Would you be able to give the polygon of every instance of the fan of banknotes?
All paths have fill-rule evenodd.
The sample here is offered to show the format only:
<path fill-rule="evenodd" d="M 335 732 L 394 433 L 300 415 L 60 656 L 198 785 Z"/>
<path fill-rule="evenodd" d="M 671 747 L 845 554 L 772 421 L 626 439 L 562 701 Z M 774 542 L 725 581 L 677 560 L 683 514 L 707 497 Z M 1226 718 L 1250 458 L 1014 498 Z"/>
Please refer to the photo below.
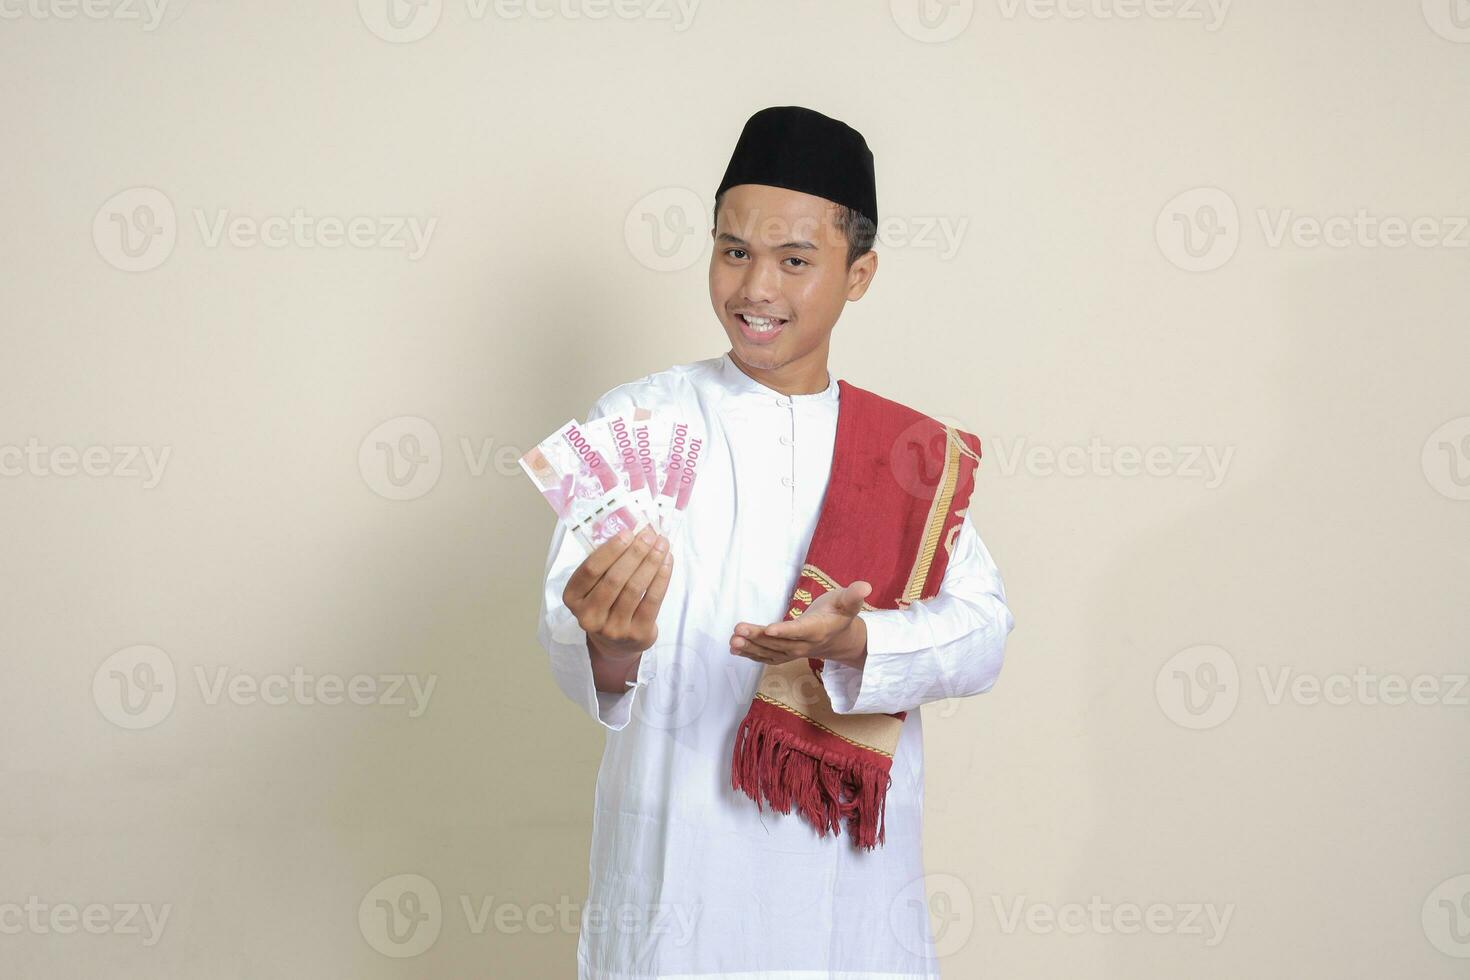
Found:
<path fill-rule="evenodd" d="M 520 464 L 558 516 L 588 553 L 623 530 L 636 532 L 646 525 L 671 538 L 681 525 L 695 480 L 704 440 L 687 421 L 638 407 L 627 413 L 610 415 L 584 423 L 572 419 L 520 458 Z"/>

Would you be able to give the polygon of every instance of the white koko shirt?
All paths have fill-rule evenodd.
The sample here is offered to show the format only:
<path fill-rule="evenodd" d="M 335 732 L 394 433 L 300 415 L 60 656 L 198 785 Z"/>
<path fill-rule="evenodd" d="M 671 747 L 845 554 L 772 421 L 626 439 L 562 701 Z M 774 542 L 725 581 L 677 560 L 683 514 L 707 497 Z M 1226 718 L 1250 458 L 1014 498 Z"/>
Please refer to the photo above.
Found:
<path fill-rule="evenodd" d="M 828 662 L 821 677 L 837 713 L 910 712 L 902 726 L 886 801 L 885 842 L 869 852 L 854 848 L 847 833 L 822 837 L 796 813 L 779 814 L 730 787 L 734 735 L 754 696 L 763 665 L 730 652 L 729 640 L 736 622 L 770 623 L 782 620 L 817 521 L 831 465 L 839 397 L 836 379 L 821 393 L 785 396 L 745 375 L 727 354 L 653 374 L 613 389 L 598 400 L 588 419 L 639 406 L 683 418 L 708 436 L 683 526 L 673 537 L 674 572 L 658 618 L 659 640 L 641 657 L 636 682 L 620 695 L 595 691 L 585 633 L 561 600 L 565 584 L 585 553 L 560 523 L 552 535 L 538 633 L 561 691 L 607 730 L 595 791 L 589 886 L 578 946 L 579 980 L 688 977 L 787 980 L 937 977 L 922 877 L 922 703 L 988 692 L 997 679 L 1013 622 L 997 568 L 966 514 L 938 596 L 901 610 L 865 611 L 869 653 L 862 669 Z"/>

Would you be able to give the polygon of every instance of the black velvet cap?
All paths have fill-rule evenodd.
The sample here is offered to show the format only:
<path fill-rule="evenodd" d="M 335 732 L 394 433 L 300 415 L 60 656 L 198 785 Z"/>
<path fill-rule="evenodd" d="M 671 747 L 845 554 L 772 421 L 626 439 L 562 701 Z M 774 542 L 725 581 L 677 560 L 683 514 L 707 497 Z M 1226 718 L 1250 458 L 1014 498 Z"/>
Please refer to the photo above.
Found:
<path fill-rule="evenodd" d="M 716 194 L 738 184 L 759 184 L 780 187 L 817 196 L 851 208 L 873 221 L 875 228 L 878 221 L 873 155 L 861 133 L 842 122 L 805 107 L 785 106 L 764 108 L 751 116 L 745 125 Z"/>

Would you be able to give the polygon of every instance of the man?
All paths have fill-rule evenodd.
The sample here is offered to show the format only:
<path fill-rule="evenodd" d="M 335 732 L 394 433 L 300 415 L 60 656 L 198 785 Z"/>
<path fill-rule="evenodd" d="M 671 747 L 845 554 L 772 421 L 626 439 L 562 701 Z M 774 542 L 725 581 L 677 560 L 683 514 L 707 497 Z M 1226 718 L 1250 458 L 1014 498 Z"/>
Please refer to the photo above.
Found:
<path fill-rule="evenodd" d="M 552 536 L 538 634 L 561 690 L 609 732 L 596 786 L 589 889 L 579 943 L 579 977 L 937 978 L 922 883 L 922 703 L 988 692 L 997 678 L 1013 621 L 997 569 L 975 530 L 966 507 L 979 448 L 976 438 L 833 378 L 827 367 L 832 331 L 846 302 L 861 299 L 876 273 L 873 157 L 859 132 L 810 109 L 787 106 L 761 110 L 748 121 L 717 194 L 709 295 L 731 347 L 724 355 L 668 369 L 615 388 L 598 399 L 588 418 L 642 408 L 686 419 L 706 437 L 683 528 L 669 541 L 651 531 L 606 542 L 588 557 L 560 524 Z"/>

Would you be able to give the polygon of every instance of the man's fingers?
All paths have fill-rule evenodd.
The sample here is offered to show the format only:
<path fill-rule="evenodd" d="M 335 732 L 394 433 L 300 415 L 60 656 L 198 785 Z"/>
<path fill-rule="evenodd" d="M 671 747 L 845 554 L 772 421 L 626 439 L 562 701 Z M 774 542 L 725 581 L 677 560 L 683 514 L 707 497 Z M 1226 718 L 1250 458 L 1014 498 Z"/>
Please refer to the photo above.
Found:
<path fill-rule="evenodd" d="M 840 591 L 835 598 L 834 603 L 835 607 L 846 615 L 854 616 L 861 610 L 863 602 L 872 591 L 872 586 L 864 581 L 855 581 Z"/>
<path fill-rule="evenodd" d="M 598 582 L 603 575 L 632 544 L 633 536 L 625 531 L 605 542 L 592 551 L 574 571 L 569 578 L 564 594 L 564 599 L 578 600 L 584 598 Z"/>
<path fill-rule="evenodd" d="M 796 655 L 791 652 L 775 649 L 759 641 L 744 637 L 742 644 L 733 648 L 737 654 L 755 659 L 782 662 Z"/>
<path fill-rule="evenodd" d="M 587 602 L 592 608 L 606 612 L 611 610 L 615 601 L 625 585 L 651 548 L 657 536 L 651 528 L 645 528 L 611 564 L 586 596 Z"/>
<path fill-rule="evenodd" d="M 747 643 L 752 643 L 762 648 L 790 655 L 800 655 L 811 645 L 810 641 L 805 639 L 794 639 L 778 637 L 764 631 L 751 636 L 745 637 Z"/>
<path fill-rule="evenodd" d="M 613 624 L 625 626 L 631 622 L 635 613 L 663 563 L 663 559 L 666 552 L 660 549 L 660 544 L 667 548 L 666 539 L 648 550 L 643 559 L 624 585 L 611 610 L 609 620 Z"/>
<path fill-rule="evenodd" d="M 673 551 L 665 552 L 663 562 L 658 566 L 650 583 L 633 617 L 634 624 L 641 626 L 649 624 L 655 620 L 668 589 L 673 567 Z"/>
<path fill-rule="evenodd" d="M 767 637 L 786 639 L 808 639 L 817 630 L 810 622 L 802 623 L 803 617 L 798 617 L 794 619 L 789 619 L 764 627 L 761 632 Z"/>

